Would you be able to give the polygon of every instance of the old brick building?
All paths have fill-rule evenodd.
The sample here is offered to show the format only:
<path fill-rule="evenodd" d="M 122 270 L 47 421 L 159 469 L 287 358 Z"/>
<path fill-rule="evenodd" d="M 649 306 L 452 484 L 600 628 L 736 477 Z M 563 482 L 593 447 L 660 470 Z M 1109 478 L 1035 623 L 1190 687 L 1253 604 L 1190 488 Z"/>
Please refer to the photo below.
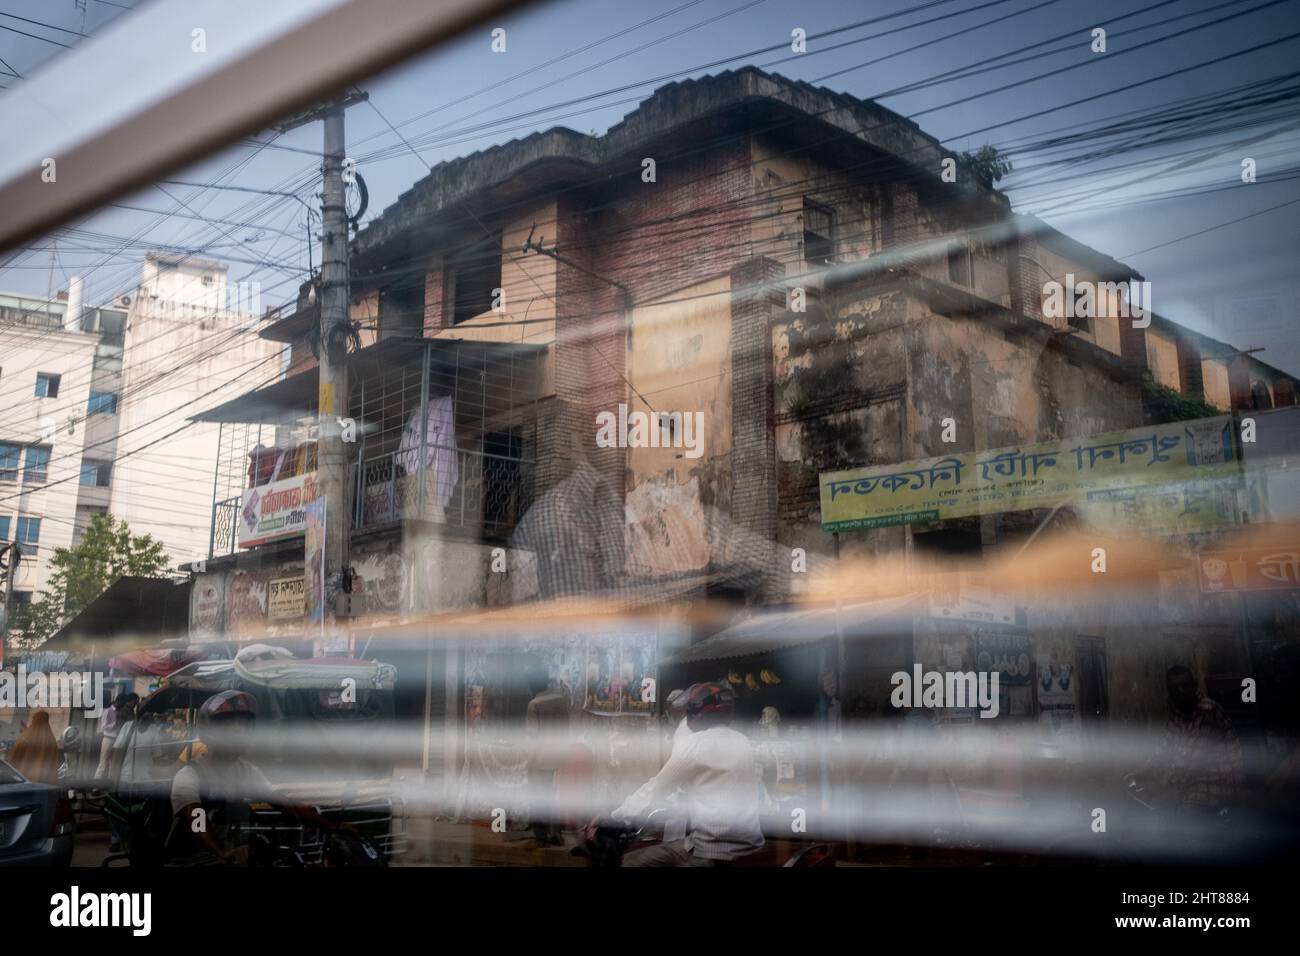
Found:
<path fill-rule="evenodd" d="M 363 612 L 392 621 L 555 596 L 653 594 L 654 600 L 722 595 L 752 605 L 782 607 L 799 589 L 791 549 L 804 549 L 814 570 L 834 560 L 925 553 L 976 555 L 1023 539 L 1060 515 L 1043 507 L 834 533 L 822 529 L 818 486 L 827 472 L 1118 432 L 1157 422 L 1172 394 L 1224 413 L 1294 404 L 1295 382 L 1285 373 L 1157 314 L 1142 328 L 1107 301 L 1085 320 L 1057 321 L 1043 314 L 1043 282 L 1069 274 L 1092 283 L 1142 281 L 1131 268 L 1011 209 L 1009 200 L 964 164 L 950 183 L 942 174 L 947 152 L 917 125 L 877 105 L 750 68 L 664 86 L 602 136 L 556 128 L 439 165 L 355 237 L 352 254 L 353 313 L 363 345 L 351 360 L 351 394 L 361 433 L 354 473 L 352 555 Z M 318 317 L 306 287 L 295 311 L 263 332 L 293 346 L 287 380 L 208 414 L 212 420 L 266 426 L 257 444 L 282 448 L 293 422 L 310 419 L 316 391 L 310 338 Z M 228 530 L 216 540 L 205 576 L 221 579 L 205 626 L 230 630 L 237 590 L 246 615 L 268 614 L 265 581 L 302 572 L 301 536 L 244 548 Z M 880 670 L 922 659 L 923 628 L 882 666 L 823 654 L 813 672 L 839 667 L 846 695 L 878 695 Z M 664 421 L 665 442 L 607 448 L 597 442 L 597 417 L 623 407 Z M 439 395 L 451 400 L 447 450 L 457 461 L 424 484 L 425 441 L 403 444 Z M 1117 655 L 1115 683 L 1158 682 L 1133 693 L 1131 711 L 1152 714 L 1160 704 L 1159 663 Z M 664 415 L 703 413 L 698 454 L 687 454 Z M 234 481 L 217 506 L 233 517 L 243 502 L 246 447 L 234 442 Z M 438 651 L 448 713 L 455 712 L 464 668 Z M 1057 620 L 1050 653 L 1075 657 L 1078 622 Z M 1080 667 L 1106 668 L 1106 633 L 1091 633 Z M 1247 667 L 1239 644 L 1210 670 Z M 976 636 L 968 630 L 951 635 L 973 658 Z M 1115 635 L 1152 624 L 1136 618 L 1112 625 Z"/>

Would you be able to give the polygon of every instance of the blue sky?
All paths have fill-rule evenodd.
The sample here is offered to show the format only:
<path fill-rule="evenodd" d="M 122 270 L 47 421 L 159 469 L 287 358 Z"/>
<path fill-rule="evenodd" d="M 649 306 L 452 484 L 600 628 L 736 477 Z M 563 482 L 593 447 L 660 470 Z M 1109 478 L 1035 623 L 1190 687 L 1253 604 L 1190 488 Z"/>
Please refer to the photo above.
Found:
<path fill-rule="evenodd" d="M 1058 53 L 976 77 L 881 99 L 956 150 L 1028 142 L 1057 127 L 1101 122 L 1119 113 L 1219 90 L 1293 69 L 1300 42 L 1294 41 L 1065 109 L 1061 105 L 1224 56 L 1300 30 L 1300 0 L 1288 0 L 1161 44 L 1125 53 L 1134 44 L 1264 5 L 1268 0 L 1179 0 L 1111 27 L 1105 55 L 1090 51 L 1092 26 L 1155 2 L 1151 0 L 954 0 L 928 9 L 914 0 L 831 2 L 808 0 L 664 0 L 633 4 L 593 0 L 558 0 L 503 18 L 508 52 L 493 54 L 488 26 L 363 84 L 377 108 L 420 148 L 422 161 L 404 148 L 374 109 L 359 105 L 348 112 L 348 140 L 372 191 L 371 215 L 378 213 L 437 162 L 554 125 L 603 132 L 670 74 L 697 75 L 751 63 L 864 98 L 1061 35 Z M 1018 209 L 1036 212 L 1080 240 L 1132 264 L 1151 280 L 1157 312 L 1241 346 L 1265 346 L 1264 360 L 1300 372 L 1296 205 L 1265 211 L 1300 197 L 1300 180 L 1241 184 L 1240 159 L 1256 156 L 1261 179 L 1293 165 L 1296 118 L 1248 131 L 1206 134 L 1189 143 L 1115 158 L 1098 165 L 1137 161 L 1122 177 L 1142 181 L 1124 189 L 1098 175 L 1063 181 L 1059 165 L 1036 170 L 1049 156 L 1019 155 L 1017 172 L 1003 182 Z M 93 302 L 133 287 L 144 247 L 168 242 L 232 260 L 232 277 L 261 280 L 268 305 L 291 296 L 307 265 L 302 207 L 289 200 L 247 226 L 213 226 L 179 217 L 154 225 L 155 215 L 124 209 L 105 210 L 79 224 L 89 232 L 141 238 L 114 258 L 105 235 L 66 237 L 52 254 L 48 240 L 0 272 L 0 288 L 37 294 L 64 287 L 68 275 L 83 274 Z M 303 186 L 318 161 L 302 150 L 319 150 L 320 128 L 315 124 L 280 137 L 273 148 L 236 147 L 174 178 L 268 189 Z M 250 194 L 170 186 L 146 189 L 123 204 L 243 222 Z M 4 11 L 80 31 L 83 15 L 72 0 L 2 0 Z M 0 57 L 24 74 L 60 50 L 52 45 L 0 30 Z M 808 55 L 743 53 L 789 41 L 792 28 L 812 34 L 901 10 L 910 14 L 808 43 Z M 1084 204 L 1145 197 L 1171 189 L 1215 189 L 1205 195 L 1087 210 L 1059 195 L 1092 186 L 1104 191 Z M 84 31 L 92 34 L 123 10 L 89 0 Z M 1011 14 L 1001 22 L 879 62 L 879 57 Z M 833 49 L 825 48 L 940 15 L 945 20 Z M 70 42 L 77 38 L 0 16 L 0 24 Z M 1042 73 L 1054 75 L 962 103 L 952 101 Z M 630 84 L 626 91 L 563 108 L 542 108 Z M 1199 11 L 1204 13 L 1126 36 L 1122 32 Z M 265 256 L 287 271 L 251 265 Z M 1176 161 L 1191 164 L 1176 174 L 1164 170 Z M 368 161 L 367 152 L 397 146 Z M 1009 124 L 1027 113 L 1052 112 Z"/>

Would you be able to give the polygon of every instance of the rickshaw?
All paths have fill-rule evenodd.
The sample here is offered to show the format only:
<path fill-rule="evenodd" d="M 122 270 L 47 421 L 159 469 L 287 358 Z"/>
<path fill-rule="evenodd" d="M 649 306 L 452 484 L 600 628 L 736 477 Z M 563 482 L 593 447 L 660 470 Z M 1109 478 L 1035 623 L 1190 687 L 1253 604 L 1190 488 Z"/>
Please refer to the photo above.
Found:
<path fill-rule="evenodd" d="M 112 787 L 102 799 L 102 809 L 121 838 L 122 852 L 108 856 L 103 865 L 163 865 L 172 824 L 170 797 L 173 777 L 186 762 L 200 758 L 205 748 L 195 724 L 198 709 L 210 696 L 226 690 L 246 691 L 257 700 L 257 742 L 246 756 L 269 778 L 284 803 L 307 804 L 356 833 L 386 861 L 406 850 L 409 841 L 402 829 L 402 805 L 391 792 L 392 762 L 385 752 L 384 737 L 391 730 L 395 669 L 390 664 L 344 658 L 298 659 L 278 647 L 255 646 L 244 649 L 234 660 L 192 662 L 164 678 L 158 689 L 141 703 L 137 717 L 127 725 L 117 746 Z M 254 804 L 251 829 L 276 849 L 275 858 L 293 865 L 327 865 L 336 848 L 320 833 L 294 824 L 272 806 Z"/>

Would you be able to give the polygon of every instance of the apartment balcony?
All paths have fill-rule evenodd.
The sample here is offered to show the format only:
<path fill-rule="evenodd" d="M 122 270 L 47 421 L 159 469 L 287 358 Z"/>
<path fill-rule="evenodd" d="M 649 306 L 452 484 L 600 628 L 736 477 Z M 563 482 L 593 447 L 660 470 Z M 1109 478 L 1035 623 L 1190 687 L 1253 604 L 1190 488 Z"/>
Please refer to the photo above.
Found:
<path fill-rule="evenodd" d="M 349 408 L 354 441 L 346 442 L 349 523 L 354 534 L 381 533 L 415 521 L 452 534 L 486 540 L 504 540 L 532 502 L 537 398 L 542 348 L 511 344 L 417 339 L 389 340 L 356 352 L 347 361 Z M 252 548 L 302 537 L 300 506 L 315 496 L 318 370 L 310 369 L 195 416 L 197 420 L 220 422 L 220 451 L 214 474 L 210 558 L 222 557 Z M 266 517 L 277 509 L 283 519 Z"/>

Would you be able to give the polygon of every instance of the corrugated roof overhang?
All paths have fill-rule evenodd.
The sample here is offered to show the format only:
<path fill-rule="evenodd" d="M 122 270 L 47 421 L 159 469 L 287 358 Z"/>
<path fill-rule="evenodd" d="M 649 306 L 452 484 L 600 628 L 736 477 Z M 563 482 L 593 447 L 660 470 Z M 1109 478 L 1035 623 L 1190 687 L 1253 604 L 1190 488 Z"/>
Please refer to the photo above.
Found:
<path fill-rule="evenodd" d="M 794 648 L 843 635 L 847 638 L 892 635 L 911 631 L 914 595 L 908 594 L 900 597 L 809 609 L 761 614 L 731 627 L 685 649 L 666 661 L 667 666 L 744 657 Z"/>

